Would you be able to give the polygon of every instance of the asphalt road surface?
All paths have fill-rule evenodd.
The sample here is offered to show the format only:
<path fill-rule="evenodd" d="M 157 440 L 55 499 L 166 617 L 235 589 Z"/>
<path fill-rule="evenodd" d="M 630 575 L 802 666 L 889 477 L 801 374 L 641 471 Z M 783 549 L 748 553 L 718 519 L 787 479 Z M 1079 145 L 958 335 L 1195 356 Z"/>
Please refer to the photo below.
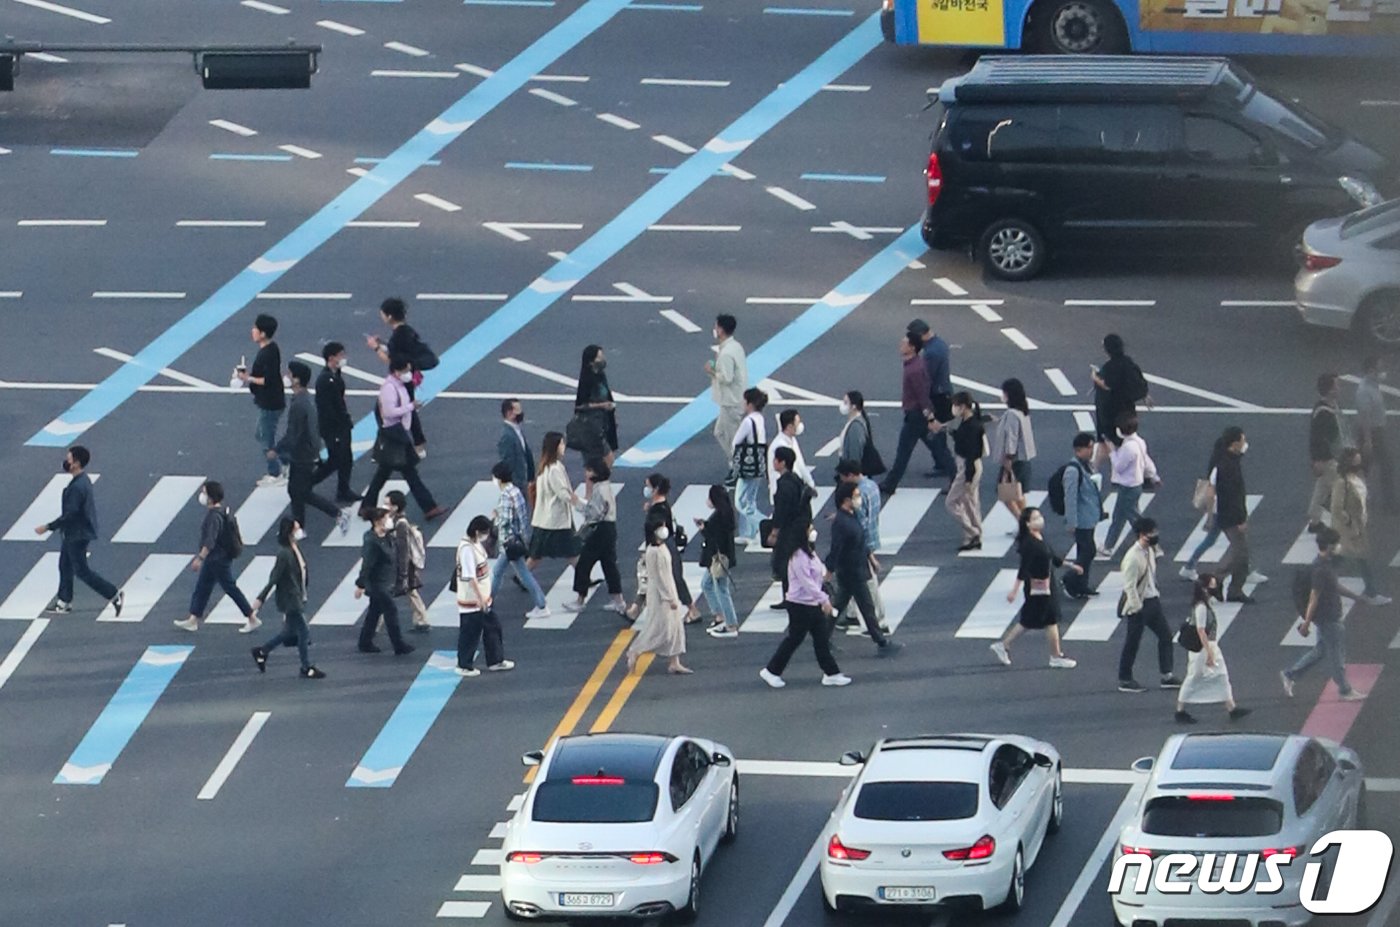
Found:
<path fill-rule="evenodd" d="M 1198 519 L 1188 500 L 1215 436 L 1229 423 L 1245 427 L 1255 569 L 1272 576 L 1222 639 L 1251 728 L 1342 736 L 1365 760 L 1375 827 L 1400 831 L 1400 748 L 1394 736 L 1400 625 L 1395 608 L 1355 608 L 1348 626 L 1348 662 L 1370 697 L 1339 713 L 1319 673 L 1284 698 L 1277 673 L 1298 655 L 1289 600 L 1310 484 L 1303 441 L 1317 373 L 1359 373 L 1360 353 L 1345 336 L 1303 328 L 1292 310 L 1289 272 L 1262 262 L 1142 257 L 1066 263 L 1030 285 L 994 283 L 962 255 L 925 253 L 917 234 L 930 129 L 924 92 L 970 65 L 967 55 L 884 47 L 864 4 L 803 0 L 804 14 L 730 0 L 636 5 L 581 23 L 574 3 L 173 2 L 54 4 L 0 0 L 3 33 L 41 41 L 320 42 L 326 47 L 311 91 L 202 92 L 185 58 L 25 60 L 16 92 L 0 96 L 0 473 L 0 808 L 0 923 L 7 926 L 504 923 L 494 881 L 501 826 L 522 786 L 519 755 L 570 729 L 684 732 L 716 738 L 736 750 L 745 780 L 742 837 L 706 874 L 703 924 L 769 927 L 827 924 L 806 857 L 842 786 L 838 755 L 891 733 L 1017 731 L 1052 741 L 1070 767 L 1065 828 L 1029 875 L 1021 926 L 1109 924 L 1105 849 L 1133 778 L 1127 767 L 1175 732 L 1170 693 L 1119 694 L 1111 597 L 1065 608 L 1070 672 L 1046 669 L 1040 640 L 1023 639 L 1003 669 L 986 645 L 1008 622 L 1009 524 L 988 523 L 985 557 L 965 557 L 920 453 L 884 517 L 887 604 L 905 652 L 879 661 L 865 638 L 845 637 L 839 657 L 854 686 L 824 690 L 805 651 L 777 693 L 756 677 L 779 637 L 764 556 L 741 555 L 736 602 L 746 627 L 732 642 L 689 631 L 690 678 L 649 670 L 633 689 L 608 651 L 624 628 L 597 596 L 576 620 L 559 609 L 571 577 L 554 562 L 540 569 L 557 618 L 525 624 L 526 597 L 509 587 L 498 596 L 515 673 L 462 680 L 442 699 L 433 654 L 456 646 L 451 605 L 411 657 L 361 656 L 354 648 L 356 552 L 322 515 L 308 516 L 313 656 L 329 679 L 301 681 L 286 650 L 259 676 L 226 601 L 195 636 L 173 628 L 192 588 L 199 477 L 224 481 L 250 547 L 237 566 L 250 595 L 269 565 L 284 490 L 253 490 L 262 470 L 248 395 L 226 388 L 256 312 L 276 314 L 284 360 L 337 339 L 351 346 L 352 413 L 367 416 L 381 366 L 364 345 L 382 298 L 397 294 L 444 362 L 427 377 L 425 478 L 453 514 L 427 530 L 429 601 L 444 588 L 461 528 L 494 501 L 480 486 L 493 461 L 501 397 L 522 397 L 532 440 L 567 423 L 582 346 L 603 344 L 619 402 L 623 551 L 640 538 L 642 478 L 653 467 L 669 474 L 686 515 L 725 469 L 705 423 L 681 411 L 704 389 L 713 315 L 729 311 L 777 410 L 802 410 L 805 454 L 826 481 L 842 392 L 864 390 L 887 461 L 898 429 L 898 339 L 911 317 L 924 317 L 954 345 L 953 374 L 994 412 L 1002 379 L 1021 377 L 1035 403 L 1037 485 L 1061 462 L 1089 407 L 1087 369 L 1105 332 L 1118 331 L 1152 379 L 1156 406 L 1142 425 L 1166 482 L 1146 510 L 1162 524 L 1166 606 L 1173 625 L 1184 615 L 1188 586 L 1173 575 Z M 56 582 L 57 545 L 31 529 L 55 516 L 61 449 L 76 440 L 91 448 L 103 529 L 91 563 L 131 595 L 121 622 L 81 586 L 73 615 L 43 616 Z M 1391 153 L 1400 154 L 1400 91 L 1384 62 L 1248 61 L 1257 74 Z M 1373 527 L 1394 585 L 1400 530 L 1384 516 Z M 1397 924 L 1395 884 L 1372 914 L 1325 924 Z"/>

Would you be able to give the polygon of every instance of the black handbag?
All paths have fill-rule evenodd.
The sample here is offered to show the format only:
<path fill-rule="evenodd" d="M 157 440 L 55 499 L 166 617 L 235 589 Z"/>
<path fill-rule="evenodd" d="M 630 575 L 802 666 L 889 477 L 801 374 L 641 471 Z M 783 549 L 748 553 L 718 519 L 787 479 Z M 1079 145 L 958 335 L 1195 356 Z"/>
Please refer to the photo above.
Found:
<path fill-rule="evenodd" d="M 1178 642 L 1187 652 L 1196 653 L 1203 651 L 1204 644 L 1198 629 L 1187 619 L 1182 624 L 1177 636 Z"/>
<path fill-rule="evenodd" d="M 602 455 L 602 447 L 606 440 L 606 410 L 590 409 L 577 410 L 566 427 L 565 440 L 567 448 L 589 454 Z"/>
<path fill-rule="evenodd" d="M 379 466 L 390 469 L 402 469 L 409 465 L 409 456 L 413 451 L 410 445 L 410 438 L 400 425 L 389 428 L 380 426 L 370 458 Z"/>
<path fill-rule="evenodd" d="M 767 444 L 757 442 L 754 426 L 750 425 L 755 440 L 742 442 L 733 448 L 731 473 L 742 479 L 761 479 L 767 477 Z"/>
<path fill-rule="evenodd" d="M 762 547 L 766 549 L 772 549 L 775 545 L 769 541 L 770 536 L 773 532 L 774 526 L 772 519 L 761 519 L 759 525 L 759 536 Z"/>
<path fill-rule="evenodd" d="M 872 438 L 868 438 L 863 450 L 860 463 L 862 474 L 872 478 L 884 474 L 887 468 Z"/>

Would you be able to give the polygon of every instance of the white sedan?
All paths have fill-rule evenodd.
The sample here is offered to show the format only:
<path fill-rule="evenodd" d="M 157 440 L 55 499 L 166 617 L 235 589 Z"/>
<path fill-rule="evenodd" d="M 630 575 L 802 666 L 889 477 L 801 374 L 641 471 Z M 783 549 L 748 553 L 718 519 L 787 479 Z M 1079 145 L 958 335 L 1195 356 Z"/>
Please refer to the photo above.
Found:
<path fill-rule="evenodd" d="M 730 751 L 718 743 L 695 737 L 606 733 L 560 738 L 546 752 L 525 754 L 524 763 L 540 768 L 505 836 L 500 874 L 504 907 L 509 920 L 525 920 L 546 917 L 653 917 L 674 913 L 691 920 L 699 913 L 701 876 L 718 845 L 737 836 L 739 803 L 738 777 Z"/>
<path fill-rule="evenodd" d="M 868 755 L 847 753 L 841 762 L 863 766 L 834 811 L 822 836 L 827 847 L 820 864 L 823 901 L 828 910 L 845 911 L 881 906 L 945 906 L 950 908 L 1019 910 L 1024 896 L 1024 874 L 1037 858 L 1047 834 L 1059 830 L 1063 817 L 1061 759 L 1051 745 L 1023 736 L 952 734 L 879 740 Z"/>

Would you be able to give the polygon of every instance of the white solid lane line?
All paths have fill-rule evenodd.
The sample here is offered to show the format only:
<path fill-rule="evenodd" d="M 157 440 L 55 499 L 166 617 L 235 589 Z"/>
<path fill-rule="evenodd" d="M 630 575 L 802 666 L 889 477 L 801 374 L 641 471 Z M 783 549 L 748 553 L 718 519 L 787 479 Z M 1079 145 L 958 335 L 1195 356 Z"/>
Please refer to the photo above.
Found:
<path fill-rule="evenodd" d="M 655 224 L 647 227 L 649 231 L 684 232 L 737 232 L 741 230 L 741 225 L 699 225 L 677 224 Z"/>
<path fill-rule="evenodd" d="M 331 20 L 321 20 L 316 23 L 318 26 L 350 36 L 359 36 L 365 34 L 365 30 L 361 29 Z"/>
<path fill-rule="evenodd" d="M 454 79 L 460 76 L 458 72 L 452 71 L 425 71 L 390 69 L 371 70 L 371 76 L 377 77 L 400 78 Z"/>
<path fill-rule="evenodd" d="M 609 113 L 599 113 L 596 118 L 604 122 L 626 130 L 634 130 L 640 128 L 640 124 L 616 115 Z"/>
<path fill-rule="evenodd" d="M 763 927 L 783 927 L 787 919 L 816 870 L 821 854 L 824 850 L 821 831 L 808 851 L 779 900 L 763 923 Z"/>
<path fill-rule="evenodd" d="M 41 0 L 16 0 L 16 2 L 39 9 L 67 16 L 96 24 L 104 24 L 111 23 L 110 19 L 70 7 Z"/>
<path fill-rule="evenodd" d="M 1222 300 L 1220 305 L 1225 308 L 1292 308 L 1296 304 L 1291 300 Z"/>
<path fill-rule="evenodd" d="M 428 51 L 420 48 L 395 41 L 385 42 L 383 47 L 389 50 L 397 51 L 415 57 L 425 57 L 431 55 Z"/>
<path fill-rule="evenodd" d="M 722 80 L 678 79 L 656 78 L 644 78 L 639 82 L 644 85 L 721 88 L 730 86 L 730 81 Z"/>
<path fill-rule="evenodd" d="M 1052 368 L 1045 368 L 1044 373 L 1047 378 L 1061 396 L 1072 396 L 1076 395 L 1076 390 L 1062 370 L 1059 368 L 1056 367 Z"/>
<path fill-rule="evenodd" d="M 1005 304 L 1003 299 L 962 298 L 914 298 L 910 300 L 910 306 L 966 306 L 973 305 L 1000 306 Z"/>
<path fill-rule="evenodd" d="M 1156 300 L 1116 299 L 1066 299 L 1063 304 L 1068 307 L 1139 307 L 1143 308 L 1155 306 Z"/>
<path fill-rule="evenodd" d="M 223 119 L 216 119 L 208 121 L 211 126 L 225 130 L 243 137 L 250 137 L 258 134 L 257 130 Z"/>
<path fill-rule="evenodd" d="M 395 221 L 373 220 L 357 220 L 345 223 L 347 228 L 407 229 L 415 229 L 421 227 L 421 222 L 414 220 Z"/>
<path fill-rule="evenodd" d="M 1060 907 L 1049 927 L 1070 927 L 1085 897 L 1097 878 L 1123 826 L 1136 808 L 1146 784 L 1146 777 L 1139 777 L 1128 791 L 1093 852 L 1086 861 L 1080 873 Z"/>
<path fill-rule="evenodd" d="M 338 300 L 342 301 L 349 300 L 353 297 L 353 293 L 311 292 L 288 292 L 270 293 L 264 292 L 257 295 L 257 299 L 276 300 Z"/>
<path fill-rule="evenodd" d="M 815 210 L 816 206 L 808 201 L 798 196 L 779 186 L 771 186 L 765 188 L 766 192 L 775 197 L 803 211 Z"/>
<path fill-rule="evenodd" d="M 108 221 L 104 219 L 22 219 L 17 221 L 17 227 L 105 227 Z"/>
<path fill-rule="evenodd" d="M 269 711 L 255 711 L 200 791 L 197 795 L 197 800 L 210 800 L 215 797 L 270 716 Z"/>
<path fill-rule="evenodd" d="M 1001 333 L 1019 348 L 1025 351 L 1036 350 L 1038 346 L 1021 332 L 1018 328 L 1012 327 L 1001 328 Z"/>
<path fill-rule="evenodd" d="M 50 619 L 42 618 L 34 618 L 0 665 L 0 688 L 4 685 L 13 675 L 38 638 L 47 627 Z"/>
<path fill-rule="evenodd" d="M 575 379 L 548 369 L 511 357 L 499 358 L 499 363 L 505 366 L 513 368 L 571 388 L 576 388 L 579 382 Z"/>
<path fill-rule="evenodd" d="M 573 75 L 563 75 L 537 74 L 529 78 L 533 81 L 544 82 L 577 83 L 586 83 L 591 79 L 587 76 Z"/>
<path fill-rule="evenodd" d="M 304 158 L 313 160 L 321 158 L 322 154 L 316 151 L 298 146 L 289 144 L 278 146 L 280 150 Z"/>
<path fill-rule="evenodd" d="M 822 91 L 839 92 L 867 92 L 871 89 L 869 85 L 828 84 L 823 86 Z"/>
<path fill-rule="evenodd" d="M 182 291 L 94 291 L 91 297 L 95 299 L 184 299 L 187 294 Z"/>
<path fill-rule="evenodd" d="M 571 107 L 577 105 L 577 101 L 552 91 L 540 88 L 532 88 L 529 92 L 530 94 L 565 107 Z"/>
<path fill-rule="evenodd" d="M 945 277 L 934 278 L 933 283 L 938 286 L 951 295 L 957 297 L 968 296 L 968 291 L 958 284 L 950 279 Z"/>
<path fill-rule="evenodd" d="M 658 312 L 661 316 L 674 324 L 687 334 L 693 333 L 701 331 L 701 327 L 696 324 L 679 312 L 673 309 L 665 309 Z"/>
<path fill-rule="evenodd" d="M 278 6 L 258 0 L 242 0 L 241 5 L 257 10 L 278 15 L 284 15 L 290 13 L 289 9 Z"/>
<path fill-rule="evenodd" d="M 822 297 L 746 297 L 745 303 L 751 305 L 805 305 L 810 306 L 821 301 Z"/>
<path fill-rule="evenodd" d="M 421 301 L 479 301 L 502 302 L 508 298 L 508 294 L 502 293 L 418 293 L 415 298 Z"/>
<path fill-rule="evenodd" d="M 176 227 L 199 228 L 257 228 L 266 227 L 267 223 L 265 220 L 180 220 L 176 222 Z"/>
<path fill-rule="evenodd" d="M 1148 382 L 1156 385 L 1239 409 L 1252 411 L 1260 408 L 1257 404 L 1250 403 L 1154 374 L 1144 374 Z"/>
<path fill-rule="evenodd" d="M 414 194 L 414 199 L 426 204 L 447 212 L 454 212 L 462 210 L 461 206 L 431 194 L 425 193 Z"/>

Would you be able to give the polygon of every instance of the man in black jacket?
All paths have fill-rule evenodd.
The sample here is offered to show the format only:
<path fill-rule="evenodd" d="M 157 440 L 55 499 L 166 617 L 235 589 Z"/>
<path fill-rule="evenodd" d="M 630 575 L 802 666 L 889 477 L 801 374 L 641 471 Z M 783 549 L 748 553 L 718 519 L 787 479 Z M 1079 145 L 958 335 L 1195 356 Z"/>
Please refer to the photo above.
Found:
<path fill-rule="evenodd" d="M 280 485 L 286 481 L 281 460 L 275 450 L 277 427 L 285 407 L 285 400 L 280 349 L 273 339 L 278 327 L 277 319 L 265 313 L 257 316 L 251 331 L 252 339 L 259 349 L 250 369 L 245 370 L 240 367 L 237 374 L 250 391 L 258 412 L 255 436 L 265 453 L 267 474 L 256 482 L 259 486 Z"/>
<path fill-rule="evenodd" d="M 346 350 L 343 344 L 333 341 L 326 344 L 321 351 L 326 364 L 315 381 L 315 402 L 319 432 L 327 453 L 326 460 L 318 464 L 313 477 L 313 485 L 318 484 L 334 472 L 337 476 L 336 503 L 349 504 L 359 501 L 361 497 L 353 491 L 350 482 L 354 462 L 351 441 L 353 424 L 345 399 L 346 390 L 341 370 L 346 360 Z"/>
<path fill-rule="evenodd" d="M 57 597 L 47 611 L 53 614 L 71 613 L 75 576 L 112 604 L 116 615 L 120 617 L 125 594 L 91 569 L 87 562 L 88 546 L 97 536 L 97 520 L 92 480 L 85 472 L 91 453 L 83 446 L 73 446 L 66 452 L 62 467 L 73 477 L 62 492 L 60 516 L 51 522 L 37 526 L 34 533 L 41 535 L 57 530 L 63 533 L 59 563 L 59 587 Z"/>
<path fill-rule="evenodd" d="M 1248 511 L 1245 479 L 1242 470 L 1242 458 L 1249 447 L 1243 428 L 1233 426 L 1226 429 L 1222 436 L 1225 451 L 1217 463 L 1215 489 L 1216 507 L 1215 514 L 1216 524 L 1229 541 L 1229 548 L 1216 569 L 1217 576 L 1230 579 L 1226 601 L 1254 605 L 1254 599 L 1245 591 L 1244 586 L 1250 575 L 1250 555 L 1247 530 Z"/>
<path fill-rule="evenodd" d="M 349 515 L 314 492 L 315 472 L 319 459 L 321 444 L 316 421 L 316 411 L 307 388 L 311 377 L 310 367 L 299 361 L 292 361 L 287 365 L 292 381 L 292 398 L 289 404 L 286 430 L 277 445 L 278 454 L 289 463 L 288 493 L 290 500 L 292 517 L 299 524 L 304 526 L 307 503 L 335 519 L 342 535 L 348 534 Z"/>
<path fill-rule="evenodd" d="M 787 589 L 787 564 L 793 550 L 802 540 L 789 536 L 813 521 L 811 503 L 814 493 L 794 471 L 796 460 L 795 452 L 789 447 L 779 447 L 774 451 L 772 467 L 778 475 L 773 493 L 773 513 L 767 542 L 773 549 L 771 564 L 773 576 L 780 582 L 785 596 Z M 776 610 L 786 608 L 785 601 L 769 606 Z"/>
<path fill-rule="evenodd" d="M 881 656 L 894 655 L 903 645 L 891 640 L 880 629 L 876 607 L 868 587 L 871 574 L 868 550 L 864 532 L 855 513 L 861 501 L 859 485 L 853 482 L 842 482 L 837 487 L 834 495 L 837 510 L 833 524 L 831 546 L 824 564 L 835 579 L 835 593 L 831 599 L 835 615 L 840 615 L 854 598 L 867 629 Z"/>

